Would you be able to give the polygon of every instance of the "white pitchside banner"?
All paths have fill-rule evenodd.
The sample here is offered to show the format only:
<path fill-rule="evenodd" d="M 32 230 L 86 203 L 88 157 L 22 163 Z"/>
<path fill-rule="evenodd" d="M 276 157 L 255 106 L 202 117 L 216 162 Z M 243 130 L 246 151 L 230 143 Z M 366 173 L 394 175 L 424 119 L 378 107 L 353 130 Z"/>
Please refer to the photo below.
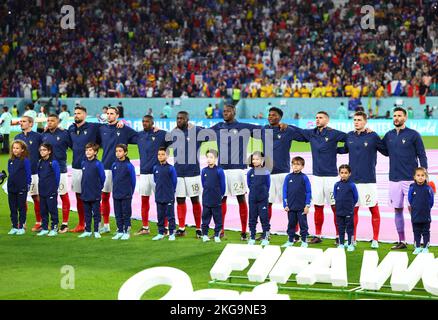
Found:
<path fill-rule="evenodd" d="M 317 283 L 327 283 L 335 287 L 348 287 L 348 269 L 346 255 L 344 249 L 330 248 L 325 250 L 314 248 L 288 247 L 282 253 L 279 246 L 250 246 L 242 244 L 228 244 L 224 249 L 210 271 L 211 279 L 224 281 L 228 279 L 233 271 L 242 271 L 250 267 L 250 260 L 255 260 L 247 273 L 249 281 L 262 283 L 255 287 L 252 292 L 239 292 L 234 290 L 216 289 L 206 289 L 194 291 L 190 277 L 184 272 L 178 269 L 169 267 L 157 267 L 144 270 L 136 274 L 125 282 L 120 289 L 118 296 L 119 300 L 138 300 L 149 290 L 158 285 L 167 285 L 172 288 L 161 299 L 170 300 L 286 300 L 291 298 L 286 294 L 279 294 L 277 283 L 284 284 L 295 273 L 298 285 L 313 285 Z M 425 292 L 438 297 L 438 261 L 432 253 L 419 254 L 409 266 L 407 252 L 389 252 L 380 263 L 377 251 L 364 251 L 360 276 L 360 284 L 362 289 L 369 290 L 380 290 L 385 282 L 390 278 L 391 290 L 395 292 L 411 292 L 417 283 L 422 280 Z M 269 277 L 270 282 L 263 283 L 268 279 Z"/>

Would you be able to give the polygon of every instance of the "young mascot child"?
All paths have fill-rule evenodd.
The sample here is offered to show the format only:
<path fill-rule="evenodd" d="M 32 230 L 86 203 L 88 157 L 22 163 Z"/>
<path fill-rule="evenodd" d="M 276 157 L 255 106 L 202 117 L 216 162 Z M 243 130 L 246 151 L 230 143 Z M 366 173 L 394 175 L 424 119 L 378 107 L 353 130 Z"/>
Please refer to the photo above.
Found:
<path fill-rule="evenodd" d="M 86 159 L 82 163 L 81 195 L 80 196 L 84 206 L 85 222 L 85 232 L 78 236 L 80 238 L 89 237 L 93 234 L 91 233 L 92 220 L 94 217 L 94 238 L 101 238 L 99 231 L 99 225 L 101 218 L 100 209 L 101 193 L 105 180 L 105 174 L 103 165 L 96 157 L 100 146 L 95 143 L 88 143 L 85 147 L 85 151 Z"/>
<path fill-rule="evenodd" d="M 256 240 L 256 231 L 257 221 L 259 217 L 262 225 L 262 240 L 261 245 L 264 246 L 269 245 L 269 236 L 270 226 L 268 212 L 270 181 L 270 172 L 264 168 L 264 156 L 263 152 L 257 151 L 250 156 L 250 166 L 252 167 L 247 174 L 247 184 L 249 188 L 249 219 L 250 239 L 248 242 L 249 245 L 254 245 Z"/>
<path fill-rule="evenodd" d="M 413 253 L 415 255 L 421 253 L 428 253 L 428 250 L 430 239 L 431 209 L 434 203 L 434 195 L 433 190 L 427 182 L 428 175 L 425 168 L 420 167 L 415 170 L 414 181 L 410 186 L 408 194 L 408 200 L 411 207 L 411 220 L 413 228 L 415 249 Z M 423 238 L 424 247 L 421 249 L 421 238 Z"/>
<path fill-rule="evenodd" d="M 10 158 L 8 162 L 8 168 L 9 176 L 7 185 L 9 208 L 10 206 L 12 228 L 8 234 L 11 235 L 23 235 L 25 232 L 24 226 L 26 222 L 26 216 L 27 210 L 26 201 L 28 192 L 31 182 L 31 167 L 27 145 L 22 140 L 16 140 L 12 143 L 12 147 L 10 151 Z"/>
<path fill-rule="evenodd" d="M 214 238 L 215 242 L 221 242 L 219 234 L 222 228 L 222 219 L 221 202 L 226 190 L 226 184 L 224 170 L 216 165 L 218 154 L 216 150 L 208 150 L 206 154 L 208 166 L 202 169 L 201 174 L 201 179 L 203 190 L 202 201 L 203 205 L 202 216 L 202 231 L 203 235 L 202 239 L 204 243 L 210 240 L 208 236 L 209 226 L 212 216 L 215 224 L 214 233 Z"/>
<path fill-rule="evenodd" d="M 301 247 L 308 247 L 307 241 L 308 231 L 307 214 L 308 216 L 311 200 L 311 185 L 309 179 L 306 174 L 302 173 L 306 161 L 301 157 L 294 157 L 291 162 L 293 172 L 287 175 L 284 181 L 283 188 L 283 206 L 288 215 L 288 229 L 287 227 L 288 241 L 281 247 L 288 247 L 293 246 L 296 227 L 299 223 L 301 239 Z"/>
<path fill-rule="evenodd" d="M 177 182 L 177 176 L 175 168 L 171 165 L 167 163 L 167 151 L 165 147 L 160 147 L 158 151 L 158 158 L 159 164 L 154 166 L 153 170 L 155 186 L 155 199 L 157 208 L 158 224 L 158 234 L 152 239 L 154 241 L 163 239 L 165 230 L 164 226 L 165 218 L 167 218 L 169 226 L 169 240 L 174 242 L 175 238 L 174 229 L 175 231 L 175 214 L 174 210 L 175 194 Z"/>
<path fill-rule="evenodd" d="M 336 220 L 339 231 L 339 243 L 338 248 L 344 249 L 345 232 L 347 232 L 348 242 L 348 246 L 347 251 L 354 251 L 355 248 L 352 242 L 352 238 L 354 233 L 354 208 L 358 200 L 358 193 L 355 184 L 350 180 L 351 172 L 351 166 L 344 164 L 339 167 L 339 173 L 341 180 L 336 183 L 334 187 L 334 196 L 336 208 Z"/>
<path fill-rule="evenodd" d="M 38 164 L 38 176 L 39 180 L 38 184 L 40 200 L 40 206 L 42 221 L 42 229 L 36 236 L 42 236 L 47 235 L 51 237 L 58 235 L 58 227 L 59 221 L 57 205 L 58 190 L 60 181 L 60 167 L 58 162 L 52 158 L 53 150 L 51 144 L 43 143 L 40 146 L 40 154 L 41 158 Z M 51 217 L 51 230 L 49 233 L 48 229 L 49 213 Z"/>
<path fill-rule="evenodd" d="M 136 175 L 134 167 L 127 156 L 128 152 L 128 147 L 124 144 L 118 144 L 115 151 L 117 160 L 112 164 L 113 191 L 114 210 L 118 229 L 116 235 L 111 239 L 116 240 L 128 240 L 130 237 L 130 233 L 132 210 L 132 198 L 135 190 L 136 180 Z"/>

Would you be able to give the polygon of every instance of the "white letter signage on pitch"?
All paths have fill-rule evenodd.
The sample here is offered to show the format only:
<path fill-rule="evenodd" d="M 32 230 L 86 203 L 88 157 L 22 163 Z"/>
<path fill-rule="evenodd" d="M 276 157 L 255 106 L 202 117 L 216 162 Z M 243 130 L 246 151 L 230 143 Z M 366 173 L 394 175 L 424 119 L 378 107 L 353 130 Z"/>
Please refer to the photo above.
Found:
<path fill-rule="evenodd" d="M 224 281 L 228 279 L 233 271 L 243 271 L 249 267 L 251 259 L 255 261 L 247 273 L 249 280 L 253 282 L 264 282 L 269 275 L 270 282 L 260 284 L 250 292 L 239 292 L 234 290 L 214 289 L 206 289 L 194 291 L 190 278 L 185 272 L 174 268 L 166 267 L 157 267 L 144 270 L 136 274 L 125 282 L 119 291 L 119 299 L 124 300 L 131 299 L 135 300 L 140 299 L 145 292 L 158 285 L 168 285 L 172 288 L 160 299 L 183 300 L 191 299 L 208 300 L 267 300 L 290 299 L 288 294 L 278 294 L 277 282 L 282 284 L 286 283 L 292 274 L 296 274 L 296 282 L 301 285 L 313 285 L 317 283 L 329 283 L 335 287 L 347 287 L 348 283 L 346 254 L 343 249 L 331 248 L 325 250 L 314 248 L 288 247 L 282 254 L 279 246 L 252 246 L 237 244 L 228 244 L 224 249 L 211 270 L 210 275 L 212 279 Z M 360 278 L 361 288 L 367 290 L 380 290 L 385 282 L 391 277 L 391 291 L 397 291 L 408 292 L 412 291 L 417 283 L 422 280 L 425 290 L 432 295 L 438 296 L 438 261 L 432 253 L 418 255 L 410 265 L 407 252 L 391 252 L 379 263 L 378 252 L 365 250 L 363 257 Z"/>
<path fill-rule="evenodd" d="M 140 300 L 145 293 L 152 288 L 159 285 L 168 285 L 171 287 L 168 293 L 160 298 L 163 300 L 289 300 L 289 295 L 285 294 L 278 294 L 278 288 L 276 282 L 270 282 L 262 284 L 254 288 L 252 292 L 244 292 L 240 293 L 234 290 L 218 289 L 206 289 L 194 291 L 190 278 L 186 273 L 178 269 L 169 267 L 156 267 L 144 270 L 136 274 L 126 281 L 119 290 L 118 297 L 119 300 Z"/>

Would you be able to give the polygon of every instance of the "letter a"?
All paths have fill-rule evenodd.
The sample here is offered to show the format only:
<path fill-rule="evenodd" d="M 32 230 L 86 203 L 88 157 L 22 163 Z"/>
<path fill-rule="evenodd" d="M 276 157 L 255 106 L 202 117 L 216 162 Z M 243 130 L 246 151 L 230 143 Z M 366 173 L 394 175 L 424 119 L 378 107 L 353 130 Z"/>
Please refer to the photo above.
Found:
<path fill-rule="evenodd" d="M 75 11 L 73 6 L 69 5 L 63 5 L 61 9 L 61 14 L 65 15 L 61 18 L 61 20 L 60 24 L 62 29 L 75 29 Z"/>

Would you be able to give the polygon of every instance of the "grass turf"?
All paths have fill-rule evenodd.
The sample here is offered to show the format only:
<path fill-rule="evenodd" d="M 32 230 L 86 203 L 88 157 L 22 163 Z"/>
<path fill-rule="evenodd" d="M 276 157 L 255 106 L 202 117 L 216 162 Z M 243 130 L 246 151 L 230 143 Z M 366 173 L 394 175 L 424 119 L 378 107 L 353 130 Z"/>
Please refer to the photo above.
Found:
<path fill-rule="evenodd" d="M 78 239 L 76 233 L 61 234 L 54 238 L 37 238 L 30 230 L 23 236 L 7 236 L 10 226 L 9 211 L 6 193 L 0 190 L 0 299 L 117 299 L 118 290 L 126 280 L 136 273 L 150 267 L 161 266 L 175 267 L 187 273 L 191 279 L 195 290 L 209 288 L 209 271 L 227 243 L 242 243 L 238 232 L 226 232 L 226 240 L 219 244 L 213 243 L 203 243 L 195 237 L 195 229 L 188 228 L 187 236 L 174 242 L 164 240 L 157 242 L 151 240 L 152 236 L 131 237 L 130 241 L 112 241 L 109 234 L 103 235 L 102 239 Z M 349 282 L 355 283 L 359 282 L 363 251 L 369 249 L 370 243 L 360 242 L 355 252 L 347 253 L 348 273 Z M 291 299 L 348 299 L 347 293 L 335 293 L 296 291 L 281 291 L 281 293 L 290 293 Z M 62 267 L 67 265 L 74 267 L 75 273 L 75 288 L 68 290 L 62 289 L 61 283 L 65 274 L 61 272 Z M 157 299 L 167 292 L 170 287 L 160 286 L 151 290 L 143 296 L 143 299 Z M 427 149 L 438 149 L 438 137 L 425 137 L 424 141 Z M 310 151 L 308 144 L 294 143 L 293 152 Z M 33 205 L 29 204 L 27 224 L 29 229 L 34 223 Z M 388 253 L 391 245 L 383 243 L 378 251 L 380 259 Z M 286 237 L 273 235 L 271 244 L 280 245 L 286 241 Z M 0 170 L 7 168 L 8 155 L 0 155 Z M 315 247 L 324 249 L 333 246 L 333 240 L 328 239 Z M 131 159 L 138 158 L 137 147 L 131 145 L 129 151 Z M 77 214 L 71 211 L 70 220 L 70 228 L 77 224 Z M 141 226 L 141 222 L 133 220 L 132 231 L 137 231 Z M 156 234 L 156 225 L 152 222 L 151 227 L 152 235 Z M 411 245 L 408 250 L 411 262 L 413 258 Z M 438 255 L 438 248 L 432 247 L 431 252 Z M 317 285 L 312 288 L 330 288 L 330 286 Z M 240 291 L 252 289 L 246 288 L 231 288 Z M 111 225 L 114 230 L 115 222 L 111 217 Z M 229 288 L 218 284 L 215 288 Z M 71 151 L 68 155 L 71 164 Z M 205 145 L 203 151 L 211 146 Z M 245 275 L 241 272 L 234 275 Z"/>

